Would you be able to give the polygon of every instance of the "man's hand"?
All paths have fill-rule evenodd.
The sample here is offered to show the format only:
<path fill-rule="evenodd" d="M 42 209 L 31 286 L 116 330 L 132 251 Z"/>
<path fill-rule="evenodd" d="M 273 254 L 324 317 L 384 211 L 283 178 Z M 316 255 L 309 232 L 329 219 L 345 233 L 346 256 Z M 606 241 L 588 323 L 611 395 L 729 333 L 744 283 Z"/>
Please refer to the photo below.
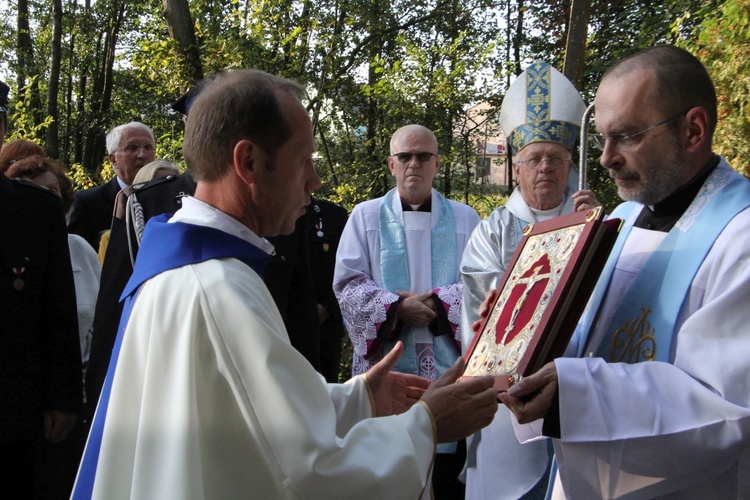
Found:
<path fill-rule="evenodd" d="M 474 333 L 478 332 L 481 326 L 482 321 L 489 315 L 492 306 L 496 300 L 499 292 L 495 289 L 486 292 L 484 301 L 480 304 L 478 312 L 480 317 L 480 319 L 474 322 L 471 326 Z"/>
<path fill-rule="evenodd" d="M 408 292 L 398 292 L 398 295 L 404 299 L 399 306 L 398 314 L 398 318 L 409 325 L 416 326 L 425 326 L 430 324 L 437 316 L 435 309 L 435 305 L 431 297 L 433 294 L 432 290 L 421 294 L 417 294 Z"/>
<path fill-rule="evenodd" d="M 421 399 L 430 409 L 436 422 L 437 434 L 437 441 L 441 443 L 455 441 L 466 437 L 486 426 L 491 422 L 497 409 L 497 391 L 493 386 L 493 377 L 474 377 L 460 383 L 455 383 L 463 371 L 464 365 L 464 358 L 459 358 L 456 363 L 437 380 L 431 384 Z"/>
<path fill-rule="evenodd" d="M 73 429 L 76 421 L 77 415 L 76 413 L 61 411 L 46 411 L 43 416 L 43 429 L 45 439 L 52 443 L 56 443 L 64 440 Z"/>
<path fill-rule="evenodd" d="M 498 397 L 515 415 L 519 423 L 525 424 L 546 416 L 551 406 L 558 384 L 556 368 L 553 361 L 545 365 L 537 372 L 521 380 L 510 388 L 507 393 L 500 393 Z"/>
<path fill-rule="evenodd" d="M 602 205 L 596 198 L 594 194 L 591 190 L 580 190 L 573 194 L 572 197 L 574 201 L 574 212 L 585 211 L 590 209 Z"/>
<path fill-rule="evenodd" d="M 379 417 L 399 414 L 405 412 L 420 399 L 429 385 L 430 381 L 416 375 L 404 374 L 391 371 L 403 350 L 403 344 L 400 340 L 389 353 L 366 373 L 366 379 L 372 392 L 375 402 L 375 414 Z"/>

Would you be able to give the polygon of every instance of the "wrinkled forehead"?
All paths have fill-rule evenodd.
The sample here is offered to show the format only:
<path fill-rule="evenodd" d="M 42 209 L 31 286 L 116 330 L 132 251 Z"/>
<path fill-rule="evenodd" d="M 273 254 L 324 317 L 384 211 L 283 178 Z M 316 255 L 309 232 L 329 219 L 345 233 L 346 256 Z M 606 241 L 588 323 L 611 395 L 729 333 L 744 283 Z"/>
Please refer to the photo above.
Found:
<path fill-rule="evenodd" d="M 123 130 L 121 137 L 119 146 L 122 147 L 128 144 L 133 143 L 143 144 L 152 142 L 152 136 L 146 130 L 139 128 L 130 128 Z"/>
<path fill-rule="evenodd" d="M 539 157 L 543 156 L 550 157 L 559 157 L 566 158 L 571 155 L 571 151 L 559 143 L 544 141 L 539 141 L 528 144 L 517 153 L 516 158 L 521 159 L 525 159 L 533 157 Z"/>

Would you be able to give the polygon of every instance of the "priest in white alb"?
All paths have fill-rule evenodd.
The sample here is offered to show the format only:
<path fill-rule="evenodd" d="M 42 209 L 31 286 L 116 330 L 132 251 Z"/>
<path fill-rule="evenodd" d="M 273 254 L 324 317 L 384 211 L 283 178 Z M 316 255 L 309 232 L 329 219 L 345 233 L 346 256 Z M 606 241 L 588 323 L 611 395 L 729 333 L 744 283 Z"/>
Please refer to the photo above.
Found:
<path fill-rule="evenodd" d="M 499 396 L 518 418 L 518 438 L 525 440 L 544 435 L 552 437 L 559 471 L 552 496 L 572 498 L 624 498 L 737 499 L 750 498 L 750 326 L 750 309 L 746 301 L 750 284 L 750 182 L 712 151 L 712 138 L 717 122 L 717 98 L 711 78 L 699 60 L 683 49 L 666 45 L 648 48 L 620 61 L 604 74 L 595 97 L 596 142 L 602 149 L 601 163 L 615 181 L 624 203 L 611 214 L 625 223 L 564 357 L 546 365 Z"/>
<path fill-rule="evenodd" d="M 500 124 L 506 136 L 512 156 L 513 171 L 518 183 L 506 204 L 497 208 L 477 226 L 465 250 L 461 264 L 461 273 L 464 286 L 461 318 L 463 350 L 469 349 L 474 334 L 471 325 L 479 319 L 479 308 L 488 292 L 498 287 L 528 224 L 547 220 L 579 210 L 587 210 L 598 204 L 592 192 L 587 190 L 577 191 L 578 175 L 573 158 L 578 140 L 581 120 L 586 107 L 579 93 L 565 76 L 545 62 L 535 62 L 519 75 L 507 92 L 500 111 Z M 492 424 L 469 438 L 465 475 L 467 500 L 514 500 L 522 498 L 542 498 L 547 491 L 549 471 L 551 466 L 551 448 L 545 440 L 521 445 L 515 437 L 509 410 L 501 406 Z"/>
<path fill-rule="evenodd" d="M 391 350 L 397 341 L 404 342 L 404 353 L 393 370 L 434 380 L 445 372 L 460 354 L 460 306 L 462 291 L 459 268 L 462 252 L 480 216 L 470 207 L 444 197 L 431 186 L 440 166 L 437 140 L 434 133 L 422 125 L 408 125 L 397 130 L 391 138 L 388 166 L 397 184 L 385 196 L 361 203 L 354 208 L 341 237 L 334 276 L 334 288 L 353 347 L 353 375 L 363 373 Z M 436 488 L 436 496 L 463 496 L 463 485 L 457 480 L 463 461 L 456 454 L 456 444 L 439 447 L 434 478 L 449 483 Z"/>
<path fill-rule="evenodd" d="M 182 207 L 173 217 L 159 216 L 147 224 L 132 277 L 125 290 L 125 310 L 72 498 L 201 499 L 240 498 L 279 499 L 430 498 L 429 479 L 437 443 L 457 440 L 489 423 L 498 405 L 489 378 L 471 385 L 454 383 L 463 366 L 460 360 L 436 383 L 390 371 L 401 350 L 401 344 L 373 369 L 345 384 L 328 384 L 291 345 L 280 314 L 260 276 L 273 248 L 263 236 L 290 233 L 310 202 L 310 191 L 321 186 L 312 161 L 315 146 L 311 120 L 299 99 L 304 89 L 298 84 L 259 71 L 235 70 L 221 74 L 198 95 L 187 122 L 183 149 L 188 167 L 197 184 L 194 197 L 183 198 Z"/>

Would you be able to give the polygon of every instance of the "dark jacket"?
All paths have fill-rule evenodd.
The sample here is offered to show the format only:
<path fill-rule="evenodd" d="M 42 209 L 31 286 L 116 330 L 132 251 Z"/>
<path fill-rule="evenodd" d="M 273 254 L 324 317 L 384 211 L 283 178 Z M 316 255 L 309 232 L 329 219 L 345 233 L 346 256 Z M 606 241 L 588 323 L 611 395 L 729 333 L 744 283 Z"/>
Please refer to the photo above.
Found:
<path fill-rule="evenodd" d="M 339 305 L 332 288 L 337 251 L 341 235 L 348 218 L 347 210 L 341 206 L 325 200 L 313 199 L 307 210 L 307 230 L 309 245 L 309 253 L 312 277 L 318 304 L 322 305 L 327 310 L 329 315 L 325 322 L 319 325 L 321 342 L 320 344 L 321 372 L 328 382 L 337 382 L 339 377 L 341 354 L 341 342 L 345 330 Z"/>
<path fill-rule="evenodd" d="M 110 229 L 116 195 L 121 190 L 116 176 L 108 182 L 89 189 L 78 191 L 75 196 L 75 201 L 68 225 L 68 232 L 79 235 L 88 241 L 93 248 L 98 251 L 101 234 Z"/>
<path fill-rule="evenodd" d="M 82 404 L 81 363 L 74 284 L 64 218 L 60 199 L 49 191 L 29 182 L 8 179 L 0 174 L 0 440 L 11 441 L 34 439 L 41 434 L 43 412 L 53 410 L 79 412 Z"/>

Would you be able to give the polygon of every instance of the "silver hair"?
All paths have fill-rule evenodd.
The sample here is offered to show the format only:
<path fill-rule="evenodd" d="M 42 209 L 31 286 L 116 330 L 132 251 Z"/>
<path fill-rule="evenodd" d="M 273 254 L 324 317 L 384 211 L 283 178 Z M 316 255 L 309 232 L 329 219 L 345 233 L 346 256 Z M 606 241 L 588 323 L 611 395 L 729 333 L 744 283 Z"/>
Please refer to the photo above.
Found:
<path fill-rule="evenodd" d="M 152 140 L 155 144 L 155 140 L 153 132 L 149 127 L 142 123 L 134 121 L 117 126 L 108 133 L 106 137 L 107 154 L 114 154 L 119 147 L 122 134 L 125 130 L 132 129 L 140 129 L 147 132 L 151 137 Z"/>

